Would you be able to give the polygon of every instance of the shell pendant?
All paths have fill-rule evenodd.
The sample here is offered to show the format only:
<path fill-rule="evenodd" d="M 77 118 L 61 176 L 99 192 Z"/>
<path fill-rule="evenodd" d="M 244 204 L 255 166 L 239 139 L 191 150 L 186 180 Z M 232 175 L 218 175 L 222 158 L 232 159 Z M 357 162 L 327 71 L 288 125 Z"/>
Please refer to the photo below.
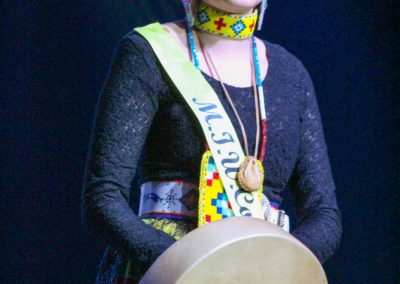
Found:
<path fill-rule="evenodd" d="M 245 161 L 240 165 L 239 170 L 237 176 L 237 180 L 239 184 L 245 191 L 249 192 L 253 192 L 258 190 L 262 187 L 263 183 L 264 175 L 262 165 L 260 161 L 253 156 L 246 156 Z"/>

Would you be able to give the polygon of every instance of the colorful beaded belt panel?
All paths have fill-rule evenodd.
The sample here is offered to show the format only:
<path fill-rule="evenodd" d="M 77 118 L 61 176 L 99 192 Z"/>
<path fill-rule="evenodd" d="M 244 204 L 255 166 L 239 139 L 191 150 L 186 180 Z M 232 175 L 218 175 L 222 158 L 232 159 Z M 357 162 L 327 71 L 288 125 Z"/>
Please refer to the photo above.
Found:
<path fill-rule="evenodd" d="M 141 194 L 139 210 L 139 216 L 146 217 L 157 217 L 181 220 L 188 219 L 192 219 L 197 217 L 197 212 L 198 192 L 197 185 L 183 181 L 152 181 L 141 184 Z"/>
<path fill-rule="evenodd" d="M 210 151 L 203 153 L 199 187 L 195 184 L 180 180 L 164 181 L 153 181 L 147 182 L 141 185 L 141 192 L 139 212 L 139 216 L 146 218 L 151 218 L 149 224 L 145 218 L 144 223 L 151 225 L 157 225 L 155 219 L 166 220 L 177 220 L 190 221 L 190 225 L 197 219 L 197 223 L 199 227 L 208 223 L 234 216 L 232 209 L 220 178 L 214 161 Z M 282 228 L 289 233 L 289 218 L 284 210 L 279 209 L 279 204 L 266 200 L 260 189 L 257 195 L 261 202 L 262 206 L 262 210 L 268 221 Z M 163 226 L 172 231 L 176 231 L 176 224 L 169 223 L 168 226 Z"/>

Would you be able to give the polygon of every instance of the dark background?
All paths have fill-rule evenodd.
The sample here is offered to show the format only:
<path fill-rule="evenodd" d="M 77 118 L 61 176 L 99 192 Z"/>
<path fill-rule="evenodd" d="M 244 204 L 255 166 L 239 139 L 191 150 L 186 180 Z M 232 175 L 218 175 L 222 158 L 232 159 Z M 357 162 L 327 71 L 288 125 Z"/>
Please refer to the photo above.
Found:
<path fill-rule="evenodd" d="M 80 213 L 80 196 L 85 162 L 96 101 L 107 71 L 116 42 L 133 27 L 156 21 L 168 21 L 184 16 L 179 1 L 70 1 L 43 1 L 1 1 L 1 135 L 1 179 L 1 283 L 68 283 L 93 282 L 104 244 L 88 236 L 81 226 Z M 395 283 L 399 269 L 398 191 L 399 161 L 398 143 L 399 133 L 399 48 L 398 22 L 399 8 L 394 1 L 329 1 L 325 0 L 271 1 L 261 37 L 282 45 L 299 58 L 310 72 L 314 82 L 321 111 L 338 198 L 343 215 L 343 236 L 340 250 L 324 265 L 331 283 Z"/>

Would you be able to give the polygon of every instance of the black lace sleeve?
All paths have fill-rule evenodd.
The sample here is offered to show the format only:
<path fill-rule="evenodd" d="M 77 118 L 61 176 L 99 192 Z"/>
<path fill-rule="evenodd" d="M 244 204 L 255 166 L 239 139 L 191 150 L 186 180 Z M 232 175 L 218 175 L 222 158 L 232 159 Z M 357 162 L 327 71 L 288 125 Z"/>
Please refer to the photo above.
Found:
<path fill-rule="evenodd" d="M 121 39 L 115 51 L 111 65 L 97 103 L 95 116 L 90 145 L 90 149 L 87 159 L 82 199 L 84 223 L 90 232 L 105 239 L 108 243 L 131 257 L 145 271 L 166 248 L 176 240 L 163 232 L 155 229 L 143 223 L 130 207 L 128 203 L 131 184 L 136 172 L 138 161 L 154 116 L 158 108 L 160 99 L 162 95 L 163 82 L 154 53 L 145 50 L 144 39 L 137 34 L 131 33 Z"/>
<path fill-rule="evenodd" d="M 300 135 L 300 147 L 296 166 L 290 181 L 291 193 L 295 203 L 295 208 L 299 223 L 297 227 L 291 233 L 306 245 L 317 257 L 321 263 L 325 262 L 337 249 L 340 241 L 342 231 L 341 224 L 341 215 L 337 205 L 335 193 L 335 187 L 331 172 L 330 166 L 317 100 L 314 91 L 314 86 L 308 73 L 304 68 L 304 76 L 302 86 L 304 86 L 305 102 L 300 119 L 301 130 Z"/>

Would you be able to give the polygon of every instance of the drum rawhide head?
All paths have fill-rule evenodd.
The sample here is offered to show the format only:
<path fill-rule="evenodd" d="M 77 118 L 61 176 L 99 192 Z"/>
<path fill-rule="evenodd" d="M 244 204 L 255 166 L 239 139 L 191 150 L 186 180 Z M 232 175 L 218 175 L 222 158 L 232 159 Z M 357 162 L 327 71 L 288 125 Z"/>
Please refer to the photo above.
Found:
<path fill-rule="evenodd" d="M 161 255 L 143 277 L 140 283 L 144 284 L 193 283 L 238 283 L 297 284 L 301 283 L 314 284 L 326 284 L 327 280 L 323 269 L 318 260 L 307 247 L 291 235 L 279 227 L 263 220 L 247 217 L 233 217 L 207 224 L 194 230 L 175 243 Z"/>

